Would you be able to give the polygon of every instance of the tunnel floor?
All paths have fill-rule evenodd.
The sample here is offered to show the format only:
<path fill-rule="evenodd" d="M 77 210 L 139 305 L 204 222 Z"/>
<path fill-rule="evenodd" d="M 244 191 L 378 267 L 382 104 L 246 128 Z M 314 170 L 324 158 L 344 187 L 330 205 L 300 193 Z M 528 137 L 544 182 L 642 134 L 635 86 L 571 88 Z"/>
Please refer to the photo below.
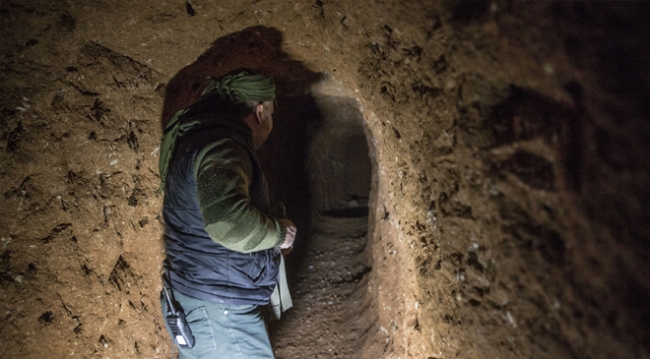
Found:
<path fill-rule="evenodd" d="M 291 288 L 294 307 L 285 313 L 280 322 L 271 322 L 272 342 L 277 358 L 360 358 L 363 345 L 364 334 L 372 324 L 367 318 L 368 304 L 365 298 L 366 278 L 365 274 L 370 270 L 365 261 L 364 250 L 366 243 L 367 219 L 362 218 L 339 218 L 330 220 L 333 231 L 326 233 L 317 230 L 308 235 L 308 244 L 302 264 L 296 268 L 296 282 Z"/>

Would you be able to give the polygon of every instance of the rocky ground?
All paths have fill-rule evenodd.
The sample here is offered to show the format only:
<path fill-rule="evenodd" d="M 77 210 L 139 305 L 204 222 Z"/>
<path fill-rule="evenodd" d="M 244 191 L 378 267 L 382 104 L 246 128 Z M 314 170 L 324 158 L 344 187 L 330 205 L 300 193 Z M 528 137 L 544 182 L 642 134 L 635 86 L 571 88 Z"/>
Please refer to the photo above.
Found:
<path fill-rule="evenodd" d="M 158 299 L 163 248 L 157 163 L 161 128 L 173 113 L 196 99 L 207 78 L 240 67 L 258 68 L 276 77 L 280 96 L 275 130 L 261 154 L 275 200 L 284 202 L 301 235 L 288 260 L 295 307 L 270 327 L 277 358 L 650 358 L 650 278 L 649 219 L 644 203 L 650 203 L 649 137 L 650 133 L 649 6 L 643 2 L 401 1 L 284 0 L 100 1 L 57 2 L 8 0 L 0 2 L 0 190 L 0 356 L 4 358 L 169 358 L 171 346 L 162 324 Z"/>

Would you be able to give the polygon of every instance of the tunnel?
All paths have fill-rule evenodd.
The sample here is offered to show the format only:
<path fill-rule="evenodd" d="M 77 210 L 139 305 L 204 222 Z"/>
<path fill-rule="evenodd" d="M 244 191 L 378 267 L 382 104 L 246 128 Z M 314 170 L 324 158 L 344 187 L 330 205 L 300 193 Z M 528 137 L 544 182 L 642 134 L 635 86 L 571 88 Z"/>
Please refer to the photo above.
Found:
<path fill-rule="evenodd" d="M 368 275 L 372 268 L 369 252 L 368 208 L 371 195 L 373 168 L 361 110 L 357 98 L 340 95 L 351 93 L 326 78 L 311 88 L 309 96 L 279 97 L 275 132 L 277 136 L 269 139 L 268 148 L 262 148 L 263 158 L 268 160 L 269 176 L 279 183 L 277 191 L 298 201 L 285 201 L 289 218 L 302 218 L 298 226 L 303 234 L 298 235 L 294 251 L 286 257 L 294 307 L 279 321 L 271 322 L 271 335 L 277 356 L 290 357 L 316 357 L 322 355 L 333 355 L 337 357 L 360 357 L 369 330 L 377 320 L 368 295 Z M 303 177 L 293 176 L 282 170 L 276 175 L 280 162 L 285 162 L 287 158 L 301 158 L 305 161 L 296 167 L 305 169 Z M 305 138 L 303 146 L 295 149 L 296 153 L 282 153 L 273 149 L 287 145 L 287 140 L 298 137 Z M 296 187 L 304 186 L 306 195 L 295 197 Z M 307 122 L 306 126 L 295 126 L 301 122 Z M 302 129 L 304 133 L 297 133 L 295 129 Z"/>
<path fill-rule="evenodd" d="M 282 205 L 299 230 L 293 251 L 285 257 L 294 306 L 267 327 L 277 359 L 616 358 L 650 358 L 650 277 L 649 176 L 650 60 L 650 6 L 644 2 L 534 2 L 445 0 L 441 1 L 216 1 L 60 2 L 7 0 L 0 3 L 0 190 L 0 358 L 170 358 L 175 350 L 165 329 L 160 306 L 164 224 L 158 164 L 162 131 L 175 112 L 195 102 L 209 79 L 237 68 L 252 68 L 274 77 L 278 94 L 273 133 L 257 154 L 269 183 L 271 202 Z"/>

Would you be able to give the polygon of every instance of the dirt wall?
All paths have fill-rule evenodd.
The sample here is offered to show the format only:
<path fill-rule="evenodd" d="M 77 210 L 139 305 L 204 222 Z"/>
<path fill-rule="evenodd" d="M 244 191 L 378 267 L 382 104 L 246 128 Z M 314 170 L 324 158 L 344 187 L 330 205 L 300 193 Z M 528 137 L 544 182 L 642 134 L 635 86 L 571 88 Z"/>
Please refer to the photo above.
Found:
<path fill-rule="evenodd" d="M 169 357 L 170 346 L 160 318 L 158 300 L 160 262 L 164 258 L 156 157 L 163 119 L 190 99 L 198 70 L 221 71 L 223 56 L 276 70 L 283 80 L 287 100 L 311 97 L 309 84 L 324 80 L 335 84 L 360 105 L 373 167 L 367 250 L 373 265 L 363 274 L 368 285 L 365 310 L 377 317 L 352 358 L 612 358 L 649 357 L 648 219 L 644 206 L 649 200 L 648 122 L 649 112 L 648 37 L 650 8 L 644 3 L 417 1 L 346 2 L 342 1 L 190 1 L 89 2 L 3 1 L 0 5 L 1 46 L 0 215 L 0 356 L 10 358 L 63 357 Z M 265 58 L 258 46 L 224 55 L 224 38 L 259 25 L 261 37 L 272 32 L 276 57 Z M 277 193 L 290 193 L 290 189 L 271 183 Z M 281 157 L 266 161 L 282 165 Z"/>

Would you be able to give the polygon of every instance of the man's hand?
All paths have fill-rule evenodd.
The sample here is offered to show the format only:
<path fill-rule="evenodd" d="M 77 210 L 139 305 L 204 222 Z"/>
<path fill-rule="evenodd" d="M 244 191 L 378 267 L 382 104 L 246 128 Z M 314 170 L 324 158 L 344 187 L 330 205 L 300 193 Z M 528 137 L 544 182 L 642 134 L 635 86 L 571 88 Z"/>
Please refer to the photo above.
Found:
<path fill-rule="evenodd" d="M 282 226 L 286 227 L 286 233 L 285 240 L 280 246 L 281 249 L 283 249 L 283 253 L 288 250 L 286 254 L 292 249 L 296 234 L 297 230 L 296 226 L 291 220 L 285 219 L 278 219 L 278 221 Z"/>

